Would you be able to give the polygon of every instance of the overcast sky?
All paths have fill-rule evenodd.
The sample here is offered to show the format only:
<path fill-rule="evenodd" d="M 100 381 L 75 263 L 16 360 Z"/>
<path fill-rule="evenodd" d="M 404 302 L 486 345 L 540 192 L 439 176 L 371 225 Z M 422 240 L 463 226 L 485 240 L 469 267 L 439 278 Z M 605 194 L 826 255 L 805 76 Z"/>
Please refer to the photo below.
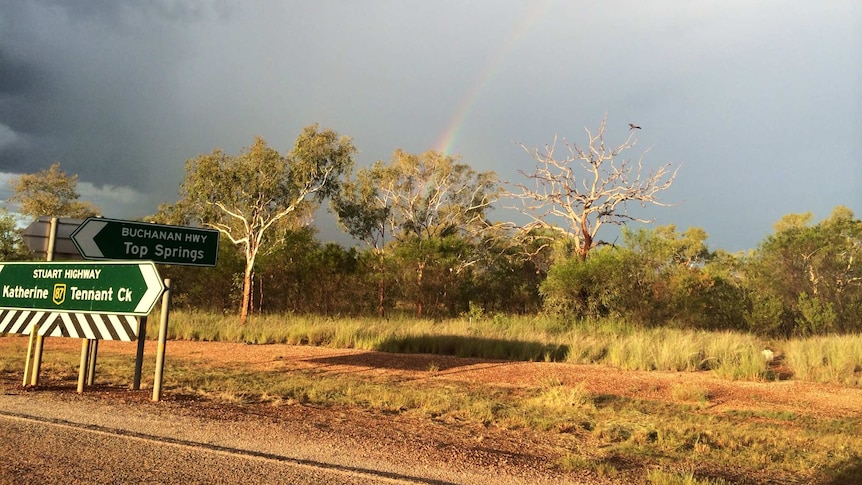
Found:
<path fill-rule="evenodd" d="M 677 206 L 636 212 L 664 224 L 704 227 L 711 247 L 737 251 L 756 247 L 783 214 L 812 211 L 819 221 L 840 204 L 862 216 L 862 3 L 855 0 L 705 1 L 676 0 L 644 1 L 386 0 L 243 1 L 0 0 L 0 198 L 9 197 L 7 178 L 41 170 L 58 161 L 65 172 L 79 175 L 80 193 L 103 209 L 105 217 L 136 218 L 154 213 L 160 202 L 175 202 L 185 160 L 218 147 L 235 154 L 259 135 L 285 154 L 303 127 L 314 122 L 355 139 L 358 167 L 389 158 L 396 147 L 417 154 L 433 148 L 457 156 L 478 171 L 494 170 L 503 181 L 522 181 L 517 170 L 536 166 L 516 142 L 538 147 L 552 141 L 555 135 L 583 144 L 585 126 L 594 130 L 607 114 L 607 142 L 623 142 L 630 121 L 642 126 L 633 158 L 647 148 L 646 166 L 681 165 L 676 182 L 661 198 Z M 330 218 L 319 217 L 322 241 L 338 236 Z M 511 221 L 515 216 L 498 207 L 490 218 Z"/>

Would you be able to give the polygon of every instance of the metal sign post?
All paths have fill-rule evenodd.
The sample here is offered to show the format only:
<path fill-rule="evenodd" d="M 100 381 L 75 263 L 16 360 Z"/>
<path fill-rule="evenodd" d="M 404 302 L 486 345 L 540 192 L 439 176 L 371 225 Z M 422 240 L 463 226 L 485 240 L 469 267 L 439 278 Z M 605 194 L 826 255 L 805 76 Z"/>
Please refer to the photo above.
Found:
<path fill-rule="evenodd" d="M 147 330 L 148 316 L 143 316 L 139 318 L 138 336 L 134 371 L 132 389 L 133 390 L 139 390 L 140 388 L 146 337 L 147 335 Z"/>
<path fill-rule="evenodd" d="M 32 330 L 30 336 L 25 363 L 25 368 L 23 382 L 23 386 L 32 385 L 38 385 L 38 380 L 40 372 L 44 343 L 44 336 L 38 333 L 39 327 L 37 323 Z M 57 238 L 58 224 L 58 218 L 54 217 L 47 220 L 47 233 L 45 233 L 44 218 L 41 218 L 26 228 L 24 232 L 24 237 L 27 245 L 35 244 L 39 237 L 43 237 L 47 236 L 45 248 L 46 257 L 46 261 L 53 262 Z"/>
<path fill-rule="evenodd" d="M 164 279 L 165 290 L 162 297 L 162 303 L 160 321 L 160 326 L 158 340 L 158 346 L 156 358 L 156 366 L 154 378 L 153 394 L 152 401 L 159 401 L 161 396 L 162 382 L 164 367 L 164 360 L 169 318 L 170 302 L 170 293 L 171 283 L 170 279 Z"/>

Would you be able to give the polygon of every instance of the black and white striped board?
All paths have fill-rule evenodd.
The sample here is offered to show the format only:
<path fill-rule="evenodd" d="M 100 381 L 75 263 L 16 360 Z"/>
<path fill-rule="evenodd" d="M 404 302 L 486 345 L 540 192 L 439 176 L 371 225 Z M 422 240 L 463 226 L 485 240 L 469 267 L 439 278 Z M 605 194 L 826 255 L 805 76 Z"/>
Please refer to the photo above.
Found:
<path fill-rule="evenodd" d="M 0 333 L 30 334 L 34 325 L 40 325 L 38 335 L 44 336 L 107 340 L 136 341 L 138 332 L 138 322 L 137 317 L 130 315 L 54 312 L 47 311 L 0 309 Z"/>

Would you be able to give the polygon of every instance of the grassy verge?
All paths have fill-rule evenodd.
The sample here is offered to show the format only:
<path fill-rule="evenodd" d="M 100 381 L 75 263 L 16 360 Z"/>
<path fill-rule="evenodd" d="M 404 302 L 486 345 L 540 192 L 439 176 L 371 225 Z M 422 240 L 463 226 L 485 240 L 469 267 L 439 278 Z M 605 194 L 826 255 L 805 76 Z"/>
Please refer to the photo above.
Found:
<path fill-rule="evenodd" d="M 737 380 L 772 380 L 788 376 L 803 380 L 862 387 L 862 335 L 821 337 L 783 341 L 767 341 L 748 334 L 729 332 L 708 332 L 662 328 L 637 330 L 619 322 L 609 321 L 580 325 L 537 316 L 496 316 L 484 318 L 463 318 L 439 321 L 398 318 L 386 320 L 367 318 L 333 318 L 311 316 L 269 315 L 251 317 L 245 326 L 240 326 L 234 316 L 188 312 L 172 312 L 169 333 L 170 339 L 240 342 L 260 344 L 279 343 L 373 350 L 400 353 L 421 353 L 522 361 L 549 361 L 608 365 L 627 370 L 712 371 L 720 377 Z M 158 334 L 157 319 L 153 319 L 148 332 L 152 339 Z M 783 364 L 784 376 L 775 371 L 776 362 Z M 772 361 L 763 354 L 766 348 L 772 356 Z"/>
<path fill-rule="evenodd" d="M 474 425 L 535 434 L 543 444 L 554 447 L 559 457 L 551 466 L 563 471 L 586 471 L 613 481 L 637 478 L 636 483 L 671 484 L 774 483 L 859 483 L 861 479 L 862 417 L 829 417 L 783 412 L 738 410 L 716 411 L 710 408 L 708 392 L 694 385 L 680 385 L 672 389 L 676 403 L 634 399 L 614 394 L 592 395 L 582 383 L 573 385 L 551 378 L 518 386 L 472 386 L 445 380 L 434 368 L 427 369 L 429 379 L 408 380 L 294 368 L 287 364 L 278 370 L 264 371 L 240 364 L 227 368 L 210 366 L 205 360 L 184 360 L 172 358 L 167 361 L 168 392 L 235 404 L 263 403 L 275 406 L 301 403 L 327 407 L 359 408 L 389 414 L 402 414 L 455 426 Z M 98 379 L 100 384 L 128 386 L 133 364 L 127 356 L 100 351 Z M 78 351 L 54 351 L 43 365 L 44 374 L 74 383 L 77 378 Z M 20 376 L 26 341 L 23 337 L 10 354 L 0 354 L 0 370 Z M 148 362 L 144 372 L 150 375 L 152 363 Z"/>

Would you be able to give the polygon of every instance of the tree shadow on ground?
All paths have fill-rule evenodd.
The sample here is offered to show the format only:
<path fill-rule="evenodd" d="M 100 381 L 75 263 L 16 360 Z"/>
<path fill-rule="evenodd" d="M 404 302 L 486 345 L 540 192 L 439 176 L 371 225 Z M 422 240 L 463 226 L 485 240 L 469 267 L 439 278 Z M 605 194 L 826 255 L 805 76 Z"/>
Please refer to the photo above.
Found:
<path fill-rule="evenodd" d="M 567 357 L 569 349 L 567 345 L 557 345 L 535 342 L 456 335 L 419 335 L 421 336 L 392 337 L 381 342 L 375 346 L 375 350 L 386 352 L 406 354 L 424 354 L 445 355 L 458 357 L 514 361 L 563 361 Z"/>
<path fill-rule="evenodd" d="M 448 356 L 421 354 L 399 354 L 379 352 L 363 352 L 355 354 L 306 359 L 305 361 L 326 366 L 345 366 L 372 369 L 382 369 L 412 371 L 427 371 L 431 369 L 439 371 L 445 371 L 461 367 L 466 367 L 487 361 L 480 359 L 467 359 Z"/>
<path fill-rule="evenodd" d="M 375 346 L 376 352 L 371 352 L 312 359 L 307 361 L 329 365 L 344 365 L 362 367 L 425 371 L 431 369 L 442 371 L 494 361 L 563 361 L 568 353 L 568 346 L 500 339 L 494 339 L 465 336 L 444 336 L 391 337 Z"/>
<path fill-rule="evenodd" d="M 842 466 L 837 467 L 838 470 L 830 479 L 823 482 L 823 485 L 837 485 L 862 484 L 862 457 L 856 457 L 855 459 L 846 461 Z"/>

